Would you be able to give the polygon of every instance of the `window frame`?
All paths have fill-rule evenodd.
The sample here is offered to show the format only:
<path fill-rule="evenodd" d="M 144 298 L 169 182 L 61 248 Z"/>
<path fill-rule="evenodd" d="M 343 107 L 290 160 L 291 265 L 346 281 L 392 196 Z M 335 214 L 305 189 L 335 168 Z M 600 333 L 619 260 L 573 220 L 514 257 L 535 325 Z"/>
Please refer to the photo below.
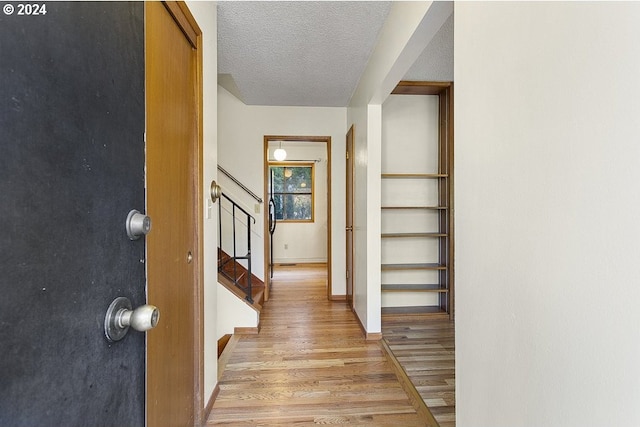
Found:
<path fill-rule="evenodd" d="M 269 174 L 272 167 L 293 168 L 299 168 L 306 167 L 311 168 L 311 180 L 309 193 L 300 193 L 278 192 L 273 191 L 273 188 L 270 188 L 270 182 L 267 184 L 271 195 L 293 196 L 298 195 L 309 195 L 311 198 L 311 219 L 277 219 L 278 223 L 315 223 L 315 162 L 311 161 L 296 162 L 286 161 L 287 160 L 281 162 L 273 161 L 268 162 Z"/>

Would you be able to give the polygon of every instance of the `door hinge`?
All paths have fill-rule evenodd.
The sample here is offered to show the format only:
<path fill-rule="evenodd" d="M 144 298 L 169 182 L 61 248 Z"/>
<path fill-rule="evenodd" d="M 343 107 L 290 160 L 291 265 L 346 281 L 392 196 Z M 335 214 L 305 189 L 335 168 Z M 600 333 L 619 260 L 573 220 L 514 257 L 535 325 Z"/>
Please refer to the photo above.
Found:
<path fill-rule="evenodd" d="M 346 270 L 346 279 L 349 279 L 350 275 L 350 274 L 349 270 Z"/>
<path fill-rule="evenodd" d="M 346 155 L 346 159 L 349 160 L 349 153 L 347 150 Z"/>

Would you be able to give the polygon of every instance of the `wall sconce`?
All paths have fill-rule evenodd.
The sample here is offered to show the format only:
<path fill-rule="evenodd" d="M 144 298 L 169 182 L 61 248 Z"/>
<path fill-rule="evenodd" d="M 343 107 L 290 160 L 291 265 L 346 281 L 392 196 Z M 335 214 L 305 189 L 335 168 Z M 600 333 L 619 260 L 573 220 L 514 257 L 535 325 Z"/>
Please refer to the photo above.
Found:
<path fill-rule="evenodd" d="M 286 159 L 287 154 L 285 150 L 282 147 L 282 141 L 280 141 L 280 143 L 279 148 L 275 150 L 273 154 L 275 159 L 278 161 L 282 161 Z"/>

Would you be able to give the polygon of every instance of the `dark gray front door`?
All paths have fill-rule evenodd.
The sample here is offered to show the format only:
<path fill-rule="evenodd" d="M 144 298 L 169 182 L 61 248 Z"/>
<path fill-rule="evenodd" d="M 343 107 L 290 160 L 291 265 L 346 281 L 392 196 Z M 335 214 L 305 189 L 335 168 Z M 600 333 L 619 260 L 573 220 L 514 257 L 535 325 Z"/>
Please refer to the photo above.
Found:
<path fill-rule="evenodd" d="M 121 341 L 109 343 L 103 333 L 104 316 L 111 301 L 118 296 L 129 297 L 134 307 L 145 303 L 145 240 L 130 241 L 125 232 L 125 220 L 130 209 L 144 210 L 144 105 L 144 16 L 142 3 L 46 2 L 45 14 L 34 15 L 33 6 L 21 14 L 18 2 L 0 12 L 0 426 L 144 426 L 145 334 L 132 331 Z"/>

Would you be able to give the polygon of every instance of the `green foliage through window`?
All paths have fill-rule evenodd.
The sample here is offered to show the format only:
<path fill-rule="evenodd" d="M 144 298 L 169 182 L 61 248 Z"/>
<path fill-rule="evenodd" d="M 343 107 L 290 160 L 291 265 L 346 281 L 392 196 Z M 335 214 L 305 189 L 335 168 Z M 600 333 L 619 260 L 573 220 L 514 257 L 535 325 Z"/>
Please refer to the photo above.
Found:
<path fill-rule="evenodd" d="M 270 171 L 273 171 L 273 188 L 270 188 L 275 203 L 276 219 L 279 221 L 307 221 L 312 222 L 314 219 L 313 193 L 314 183 L 314 164 L 297 164 L 277 163 L 279 164 L 270 166 Z"/>

